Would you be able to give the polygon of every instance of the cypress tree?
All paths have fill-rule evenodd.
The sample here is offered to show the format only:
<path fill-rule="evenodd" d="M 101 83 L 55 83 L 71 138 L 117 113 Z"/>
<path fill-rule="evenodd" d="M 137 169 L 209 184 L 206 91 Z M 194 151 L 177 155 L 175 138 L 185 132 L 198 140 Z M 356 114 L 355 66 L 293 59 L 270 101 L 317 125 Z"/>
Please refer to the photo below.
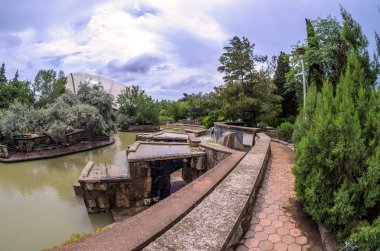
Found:
<path fill-rule="evenodd" d="M 322 66 L 320 65 L 319 58 L 317 54 L 319 53 L 319 45 L 312 22 L 308 19 L 306 19 L 307 39 L 308 46 L 310 49 L 308 53 L 309 62 L 308 79 L 308 83 L 310 84 L 313 82 L 316 86 L 319 91 L 322 88 L 323 82 L 322 83 L 323 73 Z"/>
<path fill-rule="evenodd" d="M 289 60 L 289 56 L 283 52 L 281 52 L 277 59 L 277 65 L 273 81 L 277 88 L 277 92 L 276 93 L 282 97 L 281 107 L 282 111 L 279 117 L 295 117 L 297 114 L 298 105 L 297 98 L 297 94 L 295 89 L 286 87 L 286 75 L 290 70 Z"/>

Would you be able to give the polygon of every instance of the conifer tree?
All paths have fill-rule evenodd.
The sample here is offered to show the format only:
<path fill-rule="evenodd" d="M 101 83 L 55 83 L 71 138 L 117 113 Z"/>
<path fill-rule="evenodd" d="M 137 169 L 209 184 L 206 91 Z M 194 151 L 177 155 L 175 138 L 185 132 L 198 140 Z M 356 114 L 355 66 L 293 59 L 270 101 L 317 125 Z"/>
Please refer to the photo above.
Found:
<path fill-rule="evenodd" d="M 290 70 L 289 60 L 289 56 L 283 52 L 281 52 L 277 59 L 277 65 L 274 76 L 273 81 L 277 89 L 276 94 L 280 95 L 282 98 L 281 106 L 282 110 L 280 116 L 281 117 L 290 117 L 288 116 L 295 117 L 297 114 L 298 105 L 297 98 L 297 94 L 295 88 L 286 88 L 286 75 Z"/>

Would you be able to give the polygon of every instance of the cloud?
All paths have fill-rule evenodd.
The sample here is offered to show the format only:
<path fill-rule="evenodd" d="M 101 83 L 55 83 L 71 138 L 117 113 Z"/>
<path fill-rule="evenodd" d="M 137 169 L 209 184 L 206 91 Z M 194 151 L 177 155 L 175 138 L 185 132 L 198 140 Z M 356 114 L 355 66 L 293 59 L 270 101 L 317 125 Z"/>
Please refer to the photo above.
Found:
<path fill-rule="evenodd" d="M 118 72 L 125 73 L 147 73 L 150 69 L 163 61 L 161 57 L 149 54 L 143 54 L 138 56 L 137 56 L 130 59 L 123 63 L 118 60 L 114 60 L 110 61 L 107 65 L 107 71 L 111 73 L 115 72 L 118 73 Z"/>
<path fill-rule="evenodd" d="M 167 0 L 163 1 L 151 0 L 90 0 L 76 1 L 14 0 L 0 6 L 0 57 L 6 64 L 7 72 L 11 77 L 18 68 L 21 79 L 33 79 L 38 70 L 52 68 L 63 69 L 65 73 L 78 72 L 102 75 L 124 83 L 138 84 L 155 98 L 168 98 L 173 99 L 181 97 L 183 92 L 205 92 L 222 83 L 221 74 L 216 70 L 219 64 L 218 59 L 229 40 L 234 36 L 247 36 L 251 42 L 256 44 L 255 53 L 263 55 L 275 55 L 282 51 L 290 51 L 290 46 L 305 38 L 305 18 L 325 17 L 328 13 L 338 17 L 339 7 L 337 3 L 326 0 L 296 0 L 291 3 L 272 0 L 265 1 L 251 0 L 197 0 L 189 1 Z M 351 12 L 355 18 L 359 15 L 358 22 L 364 25 L 363 29 L 373 33 L 376 22 L 366 20 L 372 17 L 379 18 L 375 0 L 370 0 L 360 4 L 347 0 L 343 0 L 342 4 Z M 327 7 L 315 9 L 316 5 Z"/>
<path fill-rule="evenodd" d="M 158 10 L 149 6 L 143 5 L 141 6 L 137 5 L 131 10 L 126 10 L 130 13 L 135 17 L 141 17 L 145 15 L 156 15 L 160 12 Z"/>
<path fill-rule="evenodd" d="M 15 47 L 20 46 L 22 44 L 22 40 L 19 36 L 15 35 L 0 35 L 0 48 L 4 48 Z"/>

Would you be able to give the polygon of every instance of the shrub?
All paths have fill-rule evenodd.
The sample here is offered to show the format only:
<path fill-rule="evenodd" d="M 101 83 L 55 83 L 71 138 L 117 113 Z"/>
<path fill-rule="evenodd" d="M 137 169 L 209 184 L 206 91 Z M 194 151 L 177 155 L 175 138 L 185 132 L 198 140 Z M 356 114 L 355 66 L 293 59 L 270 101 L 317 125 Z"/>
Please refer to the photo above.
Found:
<path fill-rule="evenodd" d="M 380 113 L 380 95 L 378 91 L 365 76 L 362 63 L 356 53 L 348 58 L 347 69 L 334 90 L 331 84 L 325 82 L 321 91 L 317 92 L 315 87 L 308 88 L 308 95 L 306 101 L 306 108 L 302 109 L 295 123 L 295 130 L 293 138 L 295 142 L 296 164 L 293 170 L 295 177 L 295 188 L 298 200 L 302 202 L 304 209 L 314 220 L 321 221 L 331 230 L 336 233 L 339 241 L 349 247 L 357 247 L 361 250 L 377 250 L 380 246 Z"/>
<path fill-rule="evenodd" d="M 222 116 L 218 115 L 214 112 L 211 112 L 210 115 L 202 118 L 202 124 L 206 129 L 210 128 L 214 126 L 214 122 L 218 122 L 223 121 L 226 119 Z"/>
<path fill-rule="evenodd" d="M 282 140 L 289 142 L 292 140 L 293 131 L 294 127 L 294 125 L 288 122 L 283 122 L 277 129 L 278 137 Z"/>
<path fill-rule="evenodd" d="M 257 127 L 258 125 L 258 129 L 259 128 L 263 131 L 265 131 L 268 125 L 264 122 L 259 122 L 261 123 L 258 123 Z"/>
<path fill-rule="evenodd" d="M 159 120 L 161 124 L 165 122 L 174 122 L 174 118 L 169 116 L 160 115 L 159 118 Z"/>

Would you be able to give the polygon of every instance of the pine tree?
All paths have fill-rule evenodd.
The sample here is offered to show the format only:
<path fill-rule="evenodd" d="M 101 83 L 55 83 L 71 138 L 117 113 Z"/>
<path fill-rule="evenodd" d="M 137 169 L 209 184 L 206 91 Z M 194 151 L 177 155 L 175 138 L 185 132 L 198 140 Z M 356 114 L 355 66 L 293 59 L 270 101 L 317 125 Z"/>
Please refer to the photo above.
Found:
<path fill-rule="evenodd" d="M 5 75 L 5 63 L 2 63 L 2 64 L 0 68 L 0 84 L 5 84 L 7 83 L 7 79 Z"/>
<path fill-rule="evenodd" d="M 254 47 L 247 38 L 234 37 L 230 42 L 229 46 L 224 47 L 225 51 L 219 59 L 221 66 L 218 67 L 218 71 L 224 74 L 224 78 L 225 85 L 216 89 L 217 94 L 221 109 L 220 112 L 226 119 L 232 120 L 241 119 L 245 122 L 254 125 L 256 124 L 256 119 L 265 114 L 276 115 L 280 109 L 280 97 L 274 93 L 275 89 L 268 71 L 264 70 L 257 71 L 255 68 L 255 62 L 266 62 L 266 57 L 255 55 L 253 51 Z"/>
<path fill-rule="evenodd" d="M 286 75 L 290 70 L 289 60 L 289 56 L 283 52 L 281 52 L 277 59 L 277 65 L 274 76 L 273 81 L 277 88 L 276 94 L 280 95 L 282 98 L 281 106 L 282 110 L 280 117 L 295 117 L 297 114 L 298 105 L 297 98 L 297 94 L 295 89 L 290 87 L 286 87 Z"/>
<path fill-rule="evenodd" d="M 319 55 L 316 55 L 316 53 L 319 53 L 319 43 L 313 26 L 311 21 L 308 19 L 306 19 L 307 38 L 308 48 L 311 49 L 307 51 L 308 55 L 309 63 L 308 78 L 308 82 L 309 84 L 314 83 L 319 91 L 322 88 L 323 82 L 322 83 L 323 73 L 322 67 L 320 64 L 319 59 Z"/>

